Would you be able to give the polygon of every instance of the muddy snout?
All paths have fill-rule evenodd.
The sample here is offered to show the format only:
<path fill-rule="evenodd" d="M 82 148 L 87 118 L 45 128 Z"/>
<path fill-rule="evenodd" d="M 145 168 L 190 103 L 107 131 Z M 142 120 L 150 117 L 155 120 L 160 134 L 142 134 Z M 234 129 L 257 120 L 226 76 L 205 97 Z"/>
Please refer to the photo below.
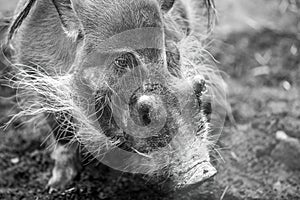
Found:
<path fill-rule="evenodd" d="M 137 125 L 142 126 L 154 126 L 160 123 L 166 116 L 166 109 L 162 100 L 159 95 L 155 94 L 139 94 L 138 96 L 134 95 L 130 100 L 129 106 L 130 110 L 130 114 L 133 120 Z"/>
<path fill-rule="evenodd" d="M 182 190 L 191 188 L 196 187 L 200 185 L 205 181 L 211 178 L 217 174 L 217 170 L 212 166 L 210 162 L 206 161 L 205 161 L 191 168 L 191 169 L 184 173 L 183 177 L 184 177 L 182 182 L 176 185 L 175 188 L 182 189 Z"/>

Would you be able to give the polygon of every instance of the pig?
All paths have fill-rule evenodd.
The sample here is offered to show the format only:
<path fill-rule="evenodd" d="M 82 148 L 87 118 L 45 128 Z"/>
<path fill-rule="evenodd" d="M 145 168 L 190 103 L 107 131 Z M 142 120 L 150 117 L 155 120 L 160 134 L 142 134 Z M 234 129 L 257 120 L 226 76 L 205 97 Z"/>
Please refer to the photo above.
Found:
<path fill-rule="evenodd" d="M 225 116 L 226 87 L 216 68 L 208 66 L 204 46 L 213 25 L 215 8 L 212 0 L 55 0 L 20 0 L 15 11 L 15 16 L 7 33 L 6 47 L 12 52 L 12 67 L 15 72 L 12 86 L 18 88 L 18 94 L 27 99 L 20 105 L 23 110 L 15 116 L 35 116 L 44 113 L 56 141 L 52 156 L 56 163 L 47 186 L 51 189 L 64 189 L 81 170 L 79 145 L 83 146 L 99 161 L 117 170 L 153 176 L 161 175 L 171 180 L 174 190 L 201 183 L 217 173 L 210 161 L 210 154 L 213 150 Z"/>

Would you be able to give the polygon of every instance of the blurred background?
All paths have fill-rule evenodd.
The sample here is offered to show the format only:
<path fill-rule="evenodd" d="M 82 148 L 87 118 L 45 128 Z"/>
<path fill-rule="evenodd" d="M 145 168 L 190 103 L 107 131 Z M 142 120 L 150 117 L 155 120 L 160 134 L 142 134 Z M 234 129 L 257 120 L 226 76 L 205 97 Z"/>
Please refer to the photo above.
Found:
<path fill-rule="evenodd" d="M 47 132 L 46 128 L 35 128 L 25 125 L 17 124 L 0 134 L 0 199 L 152 199 L 202 199 L 217 200 L 268 199 L 273 200 L 278 199 L 300 199 L 300 91 L 300 0 L 216 0 L 216 5 L 218 12 L 218 21 L 212 43 L 208 49 L 214 56 L 217 61 L 216 65 L 222 70 L 229 89 L 228 100 L 232 108 L 232 112 L 226 123 L 217 148 L 220 153 L 220 157 L 215 163 L 219 172 L 215 179 L 194 190 L 174 193 L 168 193 L 160 190 L 156 185 L 149 183 L 140 177 L 127 174 L 121 174 L 105 167 L 95 164 L 89 165 L 71 187 L 63 193 L 48 194 L 45 186 L 49 178 L 53 164 L 45 145 L 41 145 Z M 14 93 L 3 84 L 0 88 L 0 123 L 6 122 L 9 113 L 18 112 L 6 97 Z M 7 19 L 11 16 L 18 0 L 0 0 L 0 19 Z M 2 77 L 6 70 L 5 63 L 0 64 L 0 74 Z M 4 32 L 0 30 L 0 40 Z M 7 22 L 1 20 L 0 26 Z"/>

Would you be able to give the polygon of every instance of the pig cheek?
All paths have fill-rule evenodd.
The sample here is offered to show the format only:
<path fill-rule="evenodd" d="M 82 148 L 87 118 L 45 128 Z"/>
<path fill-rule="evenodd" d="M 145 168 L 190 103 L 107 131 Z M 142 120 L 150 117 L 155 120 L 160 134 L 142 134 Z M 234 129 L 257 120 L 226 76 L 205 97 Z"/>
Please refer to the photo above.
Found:
<path fill-rule="evenodd" d="M 107 72 L 103 70 L 99 69 L 99 67 L 90 67 L 88 68 L 83 70 L 82 73 L 82 80 L 94 91 L 96 91 L 102 89 L 102 90 L 106 88 L 107 86 L 108 85 L 104 83 L 106 83 L 109 81 L 107 77 L 109 77 Z"/>

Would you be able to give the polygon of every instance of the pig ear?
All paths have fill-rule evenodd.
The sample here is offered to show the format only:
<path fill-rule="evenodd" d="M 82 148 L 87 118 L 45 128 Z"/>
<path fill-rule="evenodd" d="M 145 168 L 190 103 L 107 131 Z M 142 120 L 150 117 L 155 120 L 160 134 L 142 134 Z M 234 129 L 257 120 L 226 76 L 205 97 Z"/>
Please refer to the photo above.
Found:
<path fill-rule="evenodd" d="M 83 32 L 81 23 L 75 10 L 75 7 L 79 5 L 81 1 L 77 0 L 52 0 L 53 3 L 56 9 L 61 22 L 62 27 L 66 34 L 70 37 L 76 39 L 83 36 Z"/>
<path fill-rule="evenodd" d="M 27 16 L 35 4 L 36 2 L 36 0 L 29 0 L 25 3 L 24 7 L 13 22 L 9 28 L 7 38 L 7 43 L 8 45 L 10 41 Z"/>
<path fill-rule="evenodd" d="M 186 4 L 181 1 L 183 0 L 159 0 L 159 3 L 164 16 L 165 16 L 165 19 L 171 19 L 171 21 L 173 20 L 179 29 L 180 29 L 188 35 L 190 30 L 187 9 L 185 5 Z M 169 27 L 171 30 L 175 28 Z"/>
<path fill-rule="evenodd" d="M 52 0 L 53 3 L 58 13 L 62 26 L 64 30 L 69 36 L 78 38 L 77 37 L 81 35 L 82 35 L 82 31 L 80 23 L 78 18 L 74 10 L 74 5 L 80 1 L 78 0 Z M 14 20 L 10 27 L 9 28 L 6 43 L 9 44 L 12 38 L 27 17 L 30 12 L 35 5 L 37 1 L 38 0 L 27 0 L 25 4 L 24 2 L 24 7 Z"/>
<path fill-rule="evenodd" d="M 172 19 L 169 21 L 174 21 L 178 28 L 182 30 L 187 35 L 193 34 L 205 36 L 210 35 L 210 34 L 215 22 L 216 16 L 215 17 L 216 12 L 214 0 L 172 0 L 160 0 L 160 4 L 166 19 Z M 172 26 L 171 29 L 172 31 Z"/>

